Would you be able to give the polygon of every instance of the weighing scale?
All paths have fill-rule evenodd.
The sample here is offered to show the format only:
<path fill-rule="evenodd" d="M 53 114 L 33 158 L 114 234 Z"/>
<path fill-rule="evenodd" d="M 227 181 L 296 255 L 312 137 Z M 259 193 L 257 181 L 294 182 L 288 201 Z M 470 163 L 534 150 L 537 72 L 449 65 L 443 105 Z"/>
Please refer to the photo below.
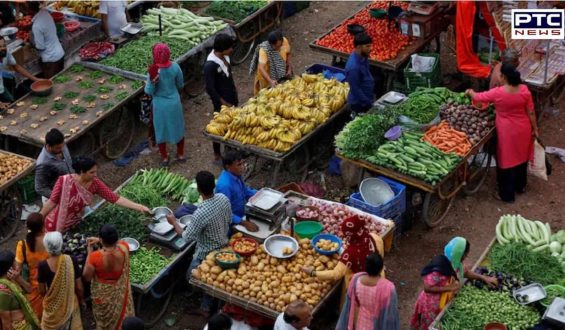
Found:
<path fill-rule="evenodd" d="M 161 245 L 169 248 L 175 251 L 182 251 L 188 246 L 190 242 L 177 234 L 172 226 L 170 226 L 170 229 L 166 231 L 155 231 L 156 227 L 161 225 L 160 224 L 164 222 L 161 222 L 148 224 L 148 227 L 151 232 L 149 238 L 154 242 Z"/>
<path fill-rule="evenodd" d="M 429 15 L 433 13 L 438 7 L 439 6 L 439 2 L 425 1 L 411 1 L 408 7 L 408 11 L 418 14 L 423 15 Z"/>
<path fill-rule="evenodd" d="M 286 217 L 286 200 L 284 197 L 283 193 L 267 188 L 263 188 L 257 192 L 254 196 L 250 198 L 248 202 L 245 206 L 245 212 L 247 220 L 251 221 L 257 225 L 259 230 L 256 232 L 250 232 L 240 225 L 236 226 L 236 229 L 245 235 L 261 242 L 274 233 L 279 231 L 281 224 Z"/>

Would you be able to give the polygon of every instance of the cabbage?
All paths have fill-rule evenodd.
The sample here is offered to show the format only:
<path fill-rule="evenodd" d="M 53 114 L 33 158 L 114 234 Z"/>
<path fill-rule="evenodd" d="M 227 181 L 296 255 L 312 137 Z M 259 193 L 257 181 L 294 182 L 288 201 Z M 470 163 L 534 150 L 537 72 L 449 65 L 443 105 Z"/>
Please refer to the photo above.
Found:
<path fill-rule="evenodd" d="M 554 253 L 561 253 L 561 247 L 562 249 L 561 243 L 558 242 L 558 241 L 554 241 L 550 243 L 549 247 L 551 252 Z"/>

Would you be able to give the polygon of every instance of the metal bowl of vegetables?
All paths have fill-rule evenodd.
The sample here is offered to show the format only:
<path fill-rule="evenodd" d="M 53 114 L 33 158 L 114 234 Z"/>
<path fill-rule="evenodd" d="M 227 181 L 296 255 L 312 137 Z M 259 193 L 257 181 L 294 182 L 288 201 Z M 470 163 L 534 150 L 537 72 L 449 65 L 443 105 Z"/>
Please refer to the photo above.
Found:
<path fill-rule="evenodd" d="M 124 238 L 121 240 L 128 244 L 128 247 L 130 252 L 134 252 L 138 250 L 140 247 L 140 243 L 136 239 L 128 237 Z"/>
<path fill-rule="evenodd" d="M 157 221 L 164 221 L 167 215 L 173 214 L 173 212 L 167 207 L 155 207 L 157 208 L 153 208 L 151 212 L 153 216 L 153 218 Z"/>

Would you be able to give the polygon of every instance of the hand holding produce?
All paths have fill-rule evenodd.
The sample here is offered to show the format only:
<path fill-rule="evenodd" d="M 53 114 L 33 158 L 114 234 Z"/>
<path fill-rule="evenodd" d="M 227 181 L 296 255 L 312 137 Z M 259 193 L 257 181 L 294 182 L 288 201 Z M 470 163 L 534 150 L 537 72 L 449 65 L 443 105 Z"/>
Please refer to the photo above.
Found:
<path fill-rule="evenodd" d="M 442 121 L 439 125 L 434 126 L 428 129 L 423 136 L 422 140 L 429 143 L 440 150 L 446 153 L 454 153 L 462 157 L 468 153 L 472 147 L 465 133 L 456 130 L 450 127 L 446 121 Z"/>
<path fill-rule="evenodd" d="M 480 111 L 469 105 L 453 103 L 448 103 L 440 106 L 440 116 L 442 120 L 447 120 L 452 128 L 458 131 L 466 133 L 472 145 L 477 144 L 483 137 L 487 135 L 494 126 L 494 116 L 489 113 L 489 111 Z"/>

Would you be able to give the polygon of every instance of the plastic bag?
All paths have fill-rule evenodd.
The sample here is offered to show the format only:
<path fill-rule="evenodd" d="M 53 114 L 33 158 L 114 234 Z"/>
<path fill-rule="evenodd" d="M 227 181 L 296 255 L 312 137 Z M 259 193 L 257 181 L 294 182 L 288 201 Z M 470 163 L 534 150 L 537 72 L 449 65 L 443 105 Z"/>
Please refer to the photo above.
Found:
<path fill-rule="evenodd" d="M 546 161 L 545 148 L 541 145 L 537 139 L 534 142 L 534 155 L 533 159 L 529 161 L 528 166 L 528 173 L 533 176 L 540 178 L 546 181 L 548 180 L 547 174 Z"/>
<path fill-rule="evenodd" d="M 439 113 L 438 114 L 438 115 L 430 122 L 426 124 L 421 124 L 404 115 L 400 115 L 398 119 L 399 119 L 399 124 L 402 128 L 410 130 L 426 130 L 431 127 L 440 123 L 441 119 Z"/>
<path fill-rule="evenodd" d="M 415 72 L 431 72 L 434 66 L 435 60 L 436 60 L 434 57 L 430 57 L 420 56 L 416 54 L 412 54 L 414 55 L 411 55 L 411 67 L 410 71 Z"/>

